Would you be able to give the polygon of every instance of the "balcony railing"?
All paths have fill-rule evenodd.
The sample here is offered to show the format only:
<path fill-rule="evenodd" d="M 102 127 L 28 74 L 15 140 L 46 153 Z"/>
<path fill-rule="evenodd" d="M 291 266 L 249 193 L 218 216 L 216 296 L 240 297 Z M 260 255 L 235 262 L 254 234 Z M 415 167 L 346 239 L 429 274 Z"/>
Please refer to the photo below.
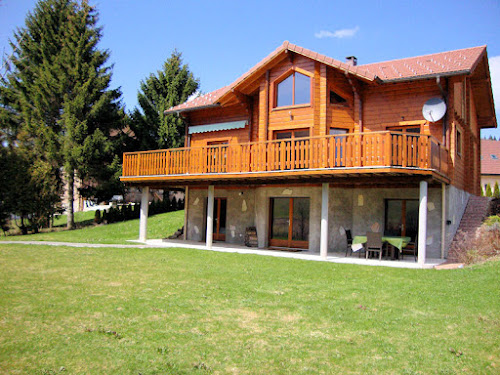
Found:
<path fill-rule="evenodd" d="M 158 176 L 202 174 L 219 174 L 265 172 L 322 169 L 390 168 L 432 170 L 446 176 L 450 173 L 449 152 L 432 136 L 419 134 L 383 131 L 379 132 L 359 133 L 280 140 L 240 144 L 233 144 L 124 153 L 123 177 Z"/>

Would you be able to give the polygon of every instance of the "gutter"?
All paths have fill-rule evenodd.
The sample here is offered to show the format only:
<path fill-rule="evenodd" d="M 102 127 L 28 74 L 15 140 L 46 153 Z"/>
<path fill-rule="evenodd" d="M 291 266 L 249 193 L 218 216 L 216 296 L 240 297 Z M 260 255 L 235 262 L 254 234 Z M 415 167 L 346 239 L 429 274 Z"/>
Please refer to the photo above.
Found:
<path fill-rule="evenodd" d="M 211 108 L 218 107 L 220 106 L 220 103 L 217 102 L 217 103 L 201 106 L 192 107 L 176 110 L 166 110 L 165 109 L 164 114 L 170 114 L 175 113 L 179 114 L 184 112 L 188 112 L 196 110 Z"/>
<path fill-rule="evenodd" d="M 390 83 L 403 82 L 419 80 L 441 77 L 448 77 L 460 75 L 470 75 L 472 71 L 468 70 L 460 70 L 462 71 L 457 71 L 449 73 L 437 73 L 425 75 L 420 75 L 412 77 L 404 78 L 387 79 L 387 80 L 380 79 L 380 82 L 377 78 L 377 82 L 384 83 Z"/>

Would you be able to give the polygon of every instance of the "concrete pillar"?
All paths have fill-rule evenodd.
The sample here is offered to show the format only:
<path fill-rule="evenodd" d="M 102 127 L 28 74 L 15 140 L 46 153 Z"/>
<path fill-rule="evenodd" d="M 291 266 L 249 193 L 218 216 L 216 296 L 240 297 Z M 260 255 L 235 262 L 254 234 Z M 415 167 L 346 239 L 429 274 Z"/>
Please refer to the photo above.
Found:
<path fill-rule="evenodd" d="M 209 250 L 210 249 L 212 248 L 213 238 L 213 226 L 214 204 L 214 186 L 209 184 L 208 191 L 207 216 L 206 235 L 206 246 Z"/>
<path fill-rule="evenodd" d="M 325 259 L 327 258 L 328 248 L 328 219 L 329 183 L 322 183 L 322 196 L 321 217 L 321 221 L 320 244 L 320 256 Z"/>
<path fill-rule="evenodd" d="M 427 211 L 428 189 L 428 185 L 427 181 L 420 181 L 420 190 L 419 213 L 418 238 L 418 264 L 422 267 L 424 266 L 426 258 L 426 250 L 427 228 Z"/>
<path fill-rule="evenodd" d="M 442 182 L 442 194 L 441 201 L 442 199 L 441 212 L 441 259 L 444 259 L 444 256 L 446 244 L 446 208 L 447 210 L 446 203 L 446 184 Z"/>
<path fill-rule="evenodd" d="M 184 215 L 184 223 L 183 240 L 187 240 L 188 220 L 188 213 L 189 193 L 189 188 L 187 185 L 185 188 L 184 207 L 185 214 Z"/>
<path fill-rule="evenodd" d="M 140 218 L 140 224 L 139 237 L 139 241 L 143 242 L 146 241 L 147 235 L 147 222 L 149 206 L 149 188 L 150 187 L 146 186 L 141 188 L 141 195 Z"/>

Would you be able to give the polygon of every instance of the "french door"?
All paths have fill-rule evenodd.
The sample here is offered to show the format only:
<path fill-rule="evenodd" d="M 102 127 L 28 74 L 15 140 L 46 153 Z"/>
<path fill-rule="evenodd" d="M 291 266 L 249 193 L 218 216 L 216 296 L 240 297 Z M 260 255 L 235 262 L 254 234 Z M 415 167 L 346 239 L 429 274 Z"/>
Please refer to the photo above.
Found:
<path fill-rule="evenodd" d="M 303 138 L 309 137 L 309 129 L 295 129 L 293 130 L 275 131 L 273 135 L 273 139 L 282 141 L 282 146 L 279 148 L 283 148 L 285 152 L 281 152 L 278 148 L 280 152 L 276 153 L 271 152 L 271 164 L 275 166 L 275 169 L 297 169 L 306 168 L 305 161 L 299 150 L 302 144 L 303 149 L 309 141 Z"/>
<path fill-rule="evenodd" d="M 309 245 L 309 211 L 310 203 L 308 198 L 286 197 L 288 198 L 271 198 L 270 211 L 270 236 L 269 240 L 270 246 L 279 247 L 297 248 L 308 249 Z"/>
<path fill-rule="evenodd" d="M 418 221 L 419 201 L 410 199 L 387 199 L 385 202 L 385 235 L 390 236 L 394 236 L 411 237 L 413 242 L 418 232 Z"/>
<path fill-rule="evenodd" d="M 219 241 L 225 241 L 226 237 L 226 222 L 227 214 L 226 216 L 227 206 L 227 198 L 214 198 L 214 206 L 213 229 L 213 239 Z"/>

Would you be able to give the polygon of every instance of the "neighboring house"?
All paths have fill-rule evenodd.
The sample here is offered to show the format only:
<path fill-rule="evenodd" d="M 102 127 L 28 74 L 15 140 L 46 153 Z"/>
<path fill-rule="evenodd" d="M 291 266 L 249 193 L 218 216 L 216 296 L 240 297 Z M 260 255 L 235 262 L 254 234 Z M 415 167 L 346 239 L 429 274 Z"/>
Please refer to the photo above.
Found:
<path fill-rule="evenodd" d="M 500 141 L 493 140 L 489 140 L 481 139 L 481 185 L 484 192 L 488 183 L 490 185 L 493 192 L 493 190 L 496 182 L 500 185 Z"/>
<path fill-rule="evenodd" d="M 205 241 L 210 249 L 213 240 L 243 245 L 247 227 L 256 227 L 259 248 L 300 248 L 318 252 L 325 257 L 328 252 L 346 250 L 346 228 L 356 235 L 372 230 L 390 235 L 419 237 L 419 262 L 424 263 L 426 256 L 432 258 L 446 257 L 449 245 L 456 231 L 470 195 L 480 193 L 480 129 L 496 127 L 486 46 L 358 66 L 354 57 L 342 62 L 284 41 L 281 46 L 230 85 L 165 111 L 180 114 L 188 123 L 185 148 L 124 154 L 122 182 L 147 189 L 186 186 L 185 236 L 187 240 Z M 425 102 L 434 97 L 444 97 L 448 107 L 445 117 L 433 124 L 425 120 L 421 111 Z M 147 203 L 143 205 L 140 239 L 146 239 Z"/>

